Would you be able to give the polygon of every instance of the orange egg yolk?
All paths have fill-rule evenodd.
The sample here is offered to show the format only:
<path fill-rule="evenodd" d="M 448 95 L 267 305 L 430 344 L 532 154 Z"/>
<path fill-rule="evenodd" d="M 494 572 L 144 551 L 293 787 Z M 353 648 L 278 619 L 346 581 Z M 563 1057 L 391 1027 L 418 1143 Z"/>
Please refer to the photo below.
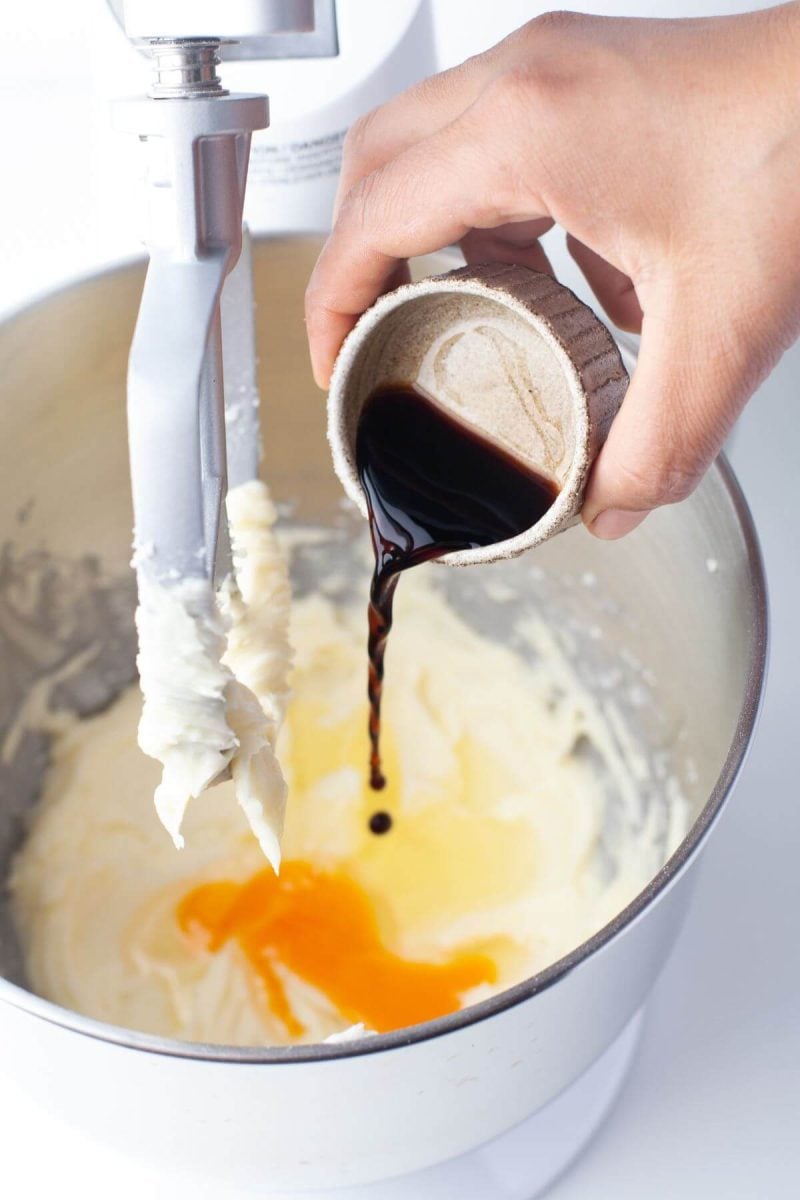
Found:
<path fill-rule="evenodd" d="M 290 1037 L 301 1038 L 306 1031 L 292 1011 L 277 965 L 281 966 L 325 994 L 344 1019 L 352 1023 L 362 1022 L 375 1032 L 385 1032 L 432 1019 L 459 1010 L 463 993 L 479 984 L 497 982 L 497 967 L 491 959 L 479 953 L 463 952 L 439 963 L 408 961 L 389 950 L 383 942 L 373 904 L 365 891 L 343 873 L 325 872 L 302 860 L 285 862 L 278 877 L 268 867 L 243 883 L 220 881 L 200 885 L 187 894 L 177 908 L 177 921 L 185 936 L 211 953 L 234 939 L 255 974 L 263 984 L 265 1001 L 273 1015 L 281 1021 Z"/>

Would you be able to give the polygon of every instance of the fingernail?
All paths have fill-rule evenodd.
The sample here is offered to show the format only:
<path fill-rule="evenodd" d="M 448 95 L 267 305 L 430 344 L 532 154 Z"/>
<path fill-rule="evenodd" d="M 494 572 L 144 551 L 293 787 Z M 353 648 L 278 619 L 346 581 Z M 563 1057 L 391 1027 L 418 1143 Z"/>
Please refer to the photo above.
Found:
<path fill-rule="evenodd" d="M 589 525 L 589 530 L 593 535 L 605 540 L 619 539 L 634 530 L 645 518 L 648 514 L 647 510 L 632 511 L 616 509 L 608 509 L 598 514 Z"/>

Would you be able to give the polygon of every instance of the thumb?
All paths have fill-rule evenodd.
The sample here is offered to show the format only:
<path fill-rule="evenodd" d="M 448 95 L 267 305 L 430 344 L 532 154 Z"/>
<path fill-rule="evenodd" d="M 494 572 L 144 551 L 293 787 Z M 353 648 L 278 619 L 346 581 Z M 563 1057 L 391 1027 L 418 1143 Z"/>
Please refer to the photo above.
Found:
<path fill-rule="evenodd" d="M 582 519 L 592 533 L 604 539 L 620 538 L 638 526 L 653 508 L 683 500 L 692 492 L 720 450 L 727 435 L 759 379 L 753 377 L 753 356 L 748 354 L 741 338 L 719 335 L 728 323 L 713 316 L 713 300 L 708 296 L 704 312 L 696 316 L 686 304 L 667 304 L 654 315 L 645 313 L 638 364 L 622 406 L 592 470 L 583 507 Z"/>

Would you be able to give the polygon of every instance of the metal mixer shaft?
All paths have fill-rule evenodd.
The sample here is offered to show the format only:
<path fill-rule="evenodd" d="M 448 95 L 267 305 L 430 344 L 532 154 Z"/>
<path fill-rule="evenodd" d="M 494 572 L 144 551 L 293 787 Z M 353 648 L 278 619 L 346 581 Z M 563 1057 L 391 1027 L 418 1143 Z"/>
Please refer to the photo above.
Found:
<path fill-rule="evenodd" d="M 203 71 L 197 79 L 181 83 L 184 99 L 176 97 L 177 84 L 170 84 L 170 99 L 118 102 L 117 120 L 145 140 L 149 157 L 147 177 L 149 266 L 131 351 L 128 384 L 129 437 L 138 565 L 161 583 L 184 576 L 218 579 L 230 563 L 222 511 L 227 476 L 220 304 L 223 286 L 240 253 L 244 194 L 251 132 L 268 124 L 267 100 L 259 96 L 231 96 L 207 80 Z M 175 61 L 175 47 L 157 47 L 157 60 Z M 188 53 L 200 53 L 193 44 Z"/>
<path fill-rule="evenodd" d="M 155 75 L 149 96 L 115 103 L 115 121 L 144 142 L 147 216 L 144 240 L 151 257 L 130 356 L 128 383 L 129 438 L 135 524 L 136 569 L 161 585 L 185 578 L 206 579 L 213 589 L 231 568 L 224 509 L 228 475 L 222 345 L 228 340 L 237 376 L 252 374 L 252 287 L 246 278 L 250 261 L 244 260 L 225 304 L 228 337 L 221 318 L 222 290 L 241 253 L 243 208 L 251 135 L 269 124 L 266 96 L 227 93 L 217 73 L 221 46 L 232 40 L 267 39 L 279 44 L 286 35 L 307 35 L 315 30 L 315 0 L 125 0 L 125 32 L 152 57 Z M 257 405 L 243 405 L 239 394 L 228 398 L 229 423 L 236 421 L 236 474 L 238 483 L 257 467 Z M 290 37 L 292 54 L 301 54 L 302 37 Z"/>

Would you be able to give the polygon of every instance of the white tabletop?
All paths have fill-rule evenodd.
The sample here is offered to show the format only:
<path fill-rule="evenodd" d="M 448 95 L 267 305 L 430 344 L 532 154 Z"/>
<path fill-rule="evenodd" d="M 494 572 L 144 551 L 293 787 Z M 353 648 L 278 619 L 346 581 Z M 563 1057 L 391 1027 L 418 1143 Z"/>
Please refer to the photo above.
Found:
<path fill-rule="evenodd" d="M 553 1200 L 630 1200 L 789 1199 L 800 1191 L 800 955 L 798 951 L 800 804 L 789 750 L 798 740 L 797 676 L 800 671 L 800 539 L 796 511 L 800 510 L 800 415 L 796 395 L 800 381 L 800 348 L 794 347 L 764 386 L 741 422 L 731 456 L 756 518 L 767 564 L 772 606 L 772 662 L 766 704 L 750 760 L 704 858 L 690 923 L 662 976 L 648 1010 L 644 1037 L 627 1085 L 611 1117 L 583 1157 L 551 1191 Z M 0 308 L 8 308 L 77 271 L 135 250 L 135 241 L 114 215 L 91 202 L 91 167 L 98 150 L 82 133 L 100 128 L 91 80 L 65 83 L 65 62 L 76 72 L 82 50 L 98 51 L 95 18 L 85 7 L 49 2 L 25 10 L 53 18 L 34 31 L 20 28 L 10 72 L 3 71 L 5 161 L 16 166 L 5 178 L 2 205 L 4 244 Z M 63 1192 L 65 1179 L 87 1200 L 158 1198 L 183 1200 L 179 1185 L 119 1156 L 42 1113 L 0 1077 L 0 1124 L 4 1180 L 16 1180 L 9 1193 L 24 1198 Z M 445 61 L 455 60 L 496 38 L 542 6 L 518 0 L 493 0 L 492 5 L 458 3 L 460 21 L 449 20 L 456 0 L 435 0 Z M 192 1199 L 236 1200 L 211 1184 Z M 78 8 L 83 28 L 66 25 L 65 10 Z M 637 10 L 666 13 L 667 5 L 639 4 Z M 26 112 L 25 126 L 12 124 L 10 103 L 16 113 Z M 685 4 L 685 13 L 702 11 L 699 4 Z"/>

